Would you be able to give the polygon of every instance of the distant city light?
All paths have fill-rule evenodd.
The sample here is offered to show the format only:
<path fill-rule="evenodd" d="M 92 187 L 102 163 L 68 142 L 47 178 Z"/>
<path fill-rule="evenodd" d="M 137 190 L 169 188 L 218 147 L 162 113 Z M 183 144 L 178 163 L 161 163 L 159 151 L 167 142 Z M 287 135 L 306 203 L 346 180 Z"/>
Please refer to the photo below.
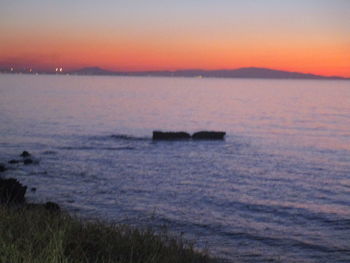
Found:
<path fill-rule="evenodd" d="M 63 67 L 57 67 L 56 69 L 55 67 L 55 72 L 58 73 L 62 73 L 63 71 Z"/>

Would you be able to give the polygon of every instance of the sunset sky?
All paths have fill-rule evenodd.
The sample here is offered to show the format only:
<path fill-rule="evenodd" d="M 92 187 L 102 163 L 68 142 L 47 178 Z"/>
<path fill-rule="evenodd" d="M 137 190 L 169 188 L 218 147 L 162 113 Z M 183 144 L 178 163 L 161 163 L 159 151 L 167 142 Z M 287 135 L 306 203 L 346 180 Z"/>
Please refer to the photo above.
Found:
<path fill-rule="evenodd" d="M 326 75 L 337 75 L 350 77 L 350 0 L 191 0 L 131 0 L 125 1 L 109 0 L 62 0 L 58 1 L 20 0 L 0 0 L 0 67 L 16 67 L 51 70 L 60 65 L 66 70 L 88 66 L 99 66 L 106 69 L 136 71 L 142 70 L 211 69 L 230 69 L 253 66 Z"/>

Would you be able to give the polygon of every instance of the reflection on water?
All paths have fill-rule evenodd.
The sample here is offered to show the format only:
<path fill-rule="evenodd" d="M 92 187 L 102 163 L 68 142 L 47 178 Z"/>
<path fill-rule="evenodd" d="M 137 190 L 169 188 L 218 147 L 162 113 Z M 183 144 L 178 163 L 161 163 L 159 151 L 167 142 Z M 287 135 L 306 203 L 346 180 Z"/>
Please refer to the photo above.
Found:
<path fill-rule="evenodd" d="M 157 226 L 167 224 L 172 231 L 185 232 L 187 238 L 196 240 L 198 247 L 207 247 L 214 255 L 245 262 L 263 262 L 271 260 L 286 262 L 350 262 L 350 183 L 349 179 L 350 163 L 350 89 L 347 81 L 216 79 L 96 77 L 62 76 L 26 76 L 0 75 L 0 161 L 12 159 L 25 148 L 41 160 L 39 165 L 22 167 L 17 165 L 10 173 L 29 185 L 37 187 L 37 193 L 30 193 L 30 198 L 56 200 L 70 210 L 85 216 L 100 217 L 124 222 Z M 151 142 L 151 134 L 154 129 L 171 130 L 183 130 L 191 133 L 200 130 L 223 130 L 227 132 L 226 141 Z"/>

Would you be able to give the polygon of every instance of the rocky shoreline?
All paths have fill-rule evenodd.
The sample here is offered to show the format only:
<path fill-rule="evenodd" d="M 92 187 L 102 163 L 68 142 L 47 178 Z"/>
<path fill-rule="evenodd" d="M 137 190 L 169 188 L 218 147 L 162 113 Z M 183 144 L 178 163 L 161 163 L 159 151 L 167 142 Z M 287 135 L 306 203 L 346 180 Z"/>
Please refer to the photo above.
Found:
<path fill-rule="evenodd" d="M 55 202 L 37 203 L 28 202 L 25 196 L 28 187 L 22 184 L 15 178 L 7 177 L 7 170 L 11 170 L 11 166 L 0 164 L 0 262 L 75 262 L 102 262 L 137 263 L 141 262 L 160 263 L 175 263 L 182 262 L 195 263 L 218 262 L 210 257 L 206 252 L 196 251 L 192 244 L 181 238 L 167 233 L 157 233 L 150 229 L 141 229 L 126 225 L 116 224 L 110 224 L 98 221 L 85 221 L 70 215 Z M 7 161 L 11 164 L 17 164 L 30 165 L 36 162 L 29 152 L 22 152 L 20 159 Z M 28 160 L 33 160 L 29 164 Z"/>
<path fill-rule="evenodd" d="M 29 209 L 41 207 L 51 212 L 60 212 L 61 210 L 60 206 L 56 203 L 51 201 L 44 203 L 31 203 L 26 201 L 25 195 L 27 191 L 28 187 L 24 185 L 14 178 L 10 178 L 2 177 L 1 174 L 8 170 L 5 164 L 1 163 L 0 164 L 0 204 L 9 207 L 13 207 Z M 19 155 L 20 159 L 14 159 L 7 162 L 10 164 L 14 164 L 23 163 L 23 165 L 28 165 L 38 163 L 38 161 L 34 159 L 30 153 L 26 151 L 24 151 Z M 36 187 L 33 187 L 29 190 L 36 191 Z"/>

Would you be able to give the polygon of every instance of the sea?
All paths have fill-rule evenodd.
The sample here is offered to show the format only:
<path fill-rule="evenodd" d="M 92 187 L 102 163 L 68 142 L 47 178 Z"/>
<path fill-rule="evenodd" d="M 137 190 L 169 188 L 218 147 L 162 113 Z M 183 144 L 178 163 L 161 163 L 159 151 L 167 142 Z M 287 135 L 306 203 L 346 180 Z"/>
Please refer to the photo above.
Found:
<path fill-rule="evenodd" d="M 140 227 L 151 227 L 157 231 L 165 228 L 170 234 L 179 235 L 193 244 L 196 249 L 203 250 L 225 262 L 350 262 L 350 81 L 338 80 L 297 80 L 137 77 L 0 74 L 0 161 L 10 169 L 2 175 L 16 178 L 28 187 L 27 199 L 32 202 L 54 201 L 69 212 L 79 217 L 134 225 Z M 227 132 L 223 141 L 152 141 L 153 130 L 194 132 L 205 130 Z M 29 165 L 6 163 L 13 159 L 20 159 L 19 154 L 25 150 L 31 153 L 34 163 Z"/>

